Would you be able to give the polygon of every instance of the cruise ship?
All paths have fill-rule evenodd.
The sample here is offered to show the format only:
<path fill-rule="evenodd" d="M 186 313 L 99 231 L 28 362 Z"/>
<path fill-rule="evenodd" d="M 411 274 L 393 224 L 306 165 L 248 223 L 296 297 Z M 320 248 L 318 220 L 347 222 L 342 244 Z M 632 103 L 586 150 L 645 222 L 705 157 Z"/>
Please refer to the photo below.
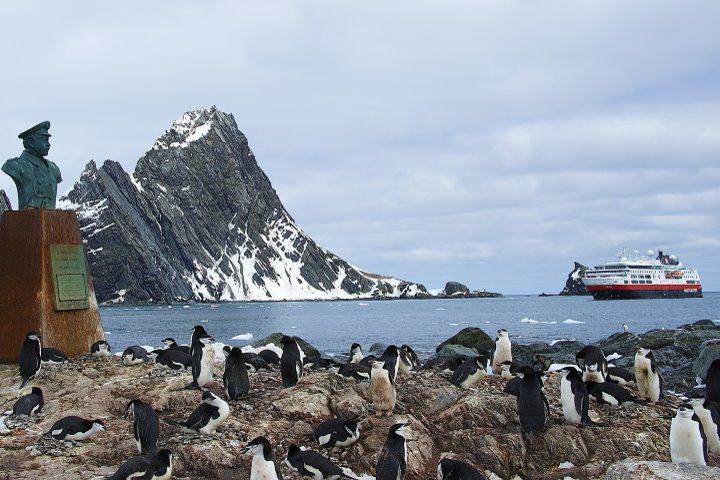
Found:
<path fill-rule="evenodd" d="M 646 255 L 638 256 L 637 251 L 631 260 L 626 249 L 617 256 L 619 260 L 588 268 L 581 278 L 595 300 L 632 299 L 647 298 L 677 298 L 702 297 L 702 288 L 699 275 L 696 269 L 684 267 L 674 255 L 667 255 L 660 250 L 655 258 L 653 250 L 649 250 Z"/>

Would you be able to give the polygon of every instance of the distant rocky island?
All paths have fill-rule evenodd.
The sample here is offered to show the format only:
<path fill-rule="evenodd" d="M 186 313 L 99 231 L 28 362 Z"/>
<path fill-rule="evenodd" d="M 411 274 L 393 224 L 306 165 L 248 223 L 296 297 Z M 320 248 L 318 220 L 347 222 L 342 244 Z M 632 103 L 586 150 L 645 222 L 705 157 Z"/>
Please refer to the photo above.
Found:
<path fill-rule="evenodd" d="M 569 274 L 563 290 L 558 294 L 562 296 L 583 295 L 591 295 L 589 291 L 582 281 L 582 277 L 586 271 L 588 267 L 577 262 L 574 262 L 574 268 Z"/>
<path fill-rule="evenodd" d="M 284 206 L 255 157 L 232 115 L 212 107 L 184 113 L 154 144 L 137 163 L 133 173 L 127 173 L 118 162 L 107 160 L 100 166 L 91 160 L 72 189 L 60 199 L 58 208 L 75 210 L 78 215 L 98 301 L 102 303 L 147 303 L 249 301 L 433 298 L 422 284 L 364 271 L 320 246 L 301 230 Z M 447 298 L 499 296 L 491 292 L 473 291 L 451 281 L 440 296 Z"/>

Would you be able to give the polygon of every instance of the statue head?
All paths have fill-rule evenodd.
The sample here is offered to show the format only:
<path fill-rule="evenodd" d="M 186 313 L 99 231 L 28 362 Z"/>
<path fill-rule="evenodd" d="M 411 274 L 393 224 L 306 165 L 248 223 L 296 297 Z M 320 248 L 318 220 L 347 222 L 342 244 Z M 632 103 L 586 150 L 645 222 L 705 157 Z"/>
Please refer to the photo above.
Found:
<path fill-rule="evenodd" d="M 18 135 L 23 141 L 24 149 L 30 153 L 38 157 L 44 157 L 49 154 L 50 144 L 49 139 L 51 135 L 49 134 L 50 122 L 48 121 L 44 121 L 34 126 Z"/>

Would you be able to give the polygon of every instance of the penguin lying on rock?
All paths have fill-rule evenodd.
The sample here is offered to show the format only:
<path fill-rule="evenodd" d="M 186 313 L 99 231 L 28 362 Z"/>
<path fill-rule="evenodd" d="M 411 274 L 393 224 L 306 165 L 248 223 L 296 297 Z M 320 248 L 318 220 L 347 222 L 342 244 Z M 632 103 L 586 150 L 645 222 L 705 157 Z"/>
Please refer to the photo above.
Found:
<path fill-rule="evenodd" d="M 147 362 L 151 360 L 147 352 L 144 348 L 137 345 L 127 347 L 122 354 L 122 365 L 129 366 L 136 365 Z"/>
<path fill-rule="evenodd" d="M 347 475 L 336 465 L 326 457 L 319 453 L 309 450 L 304 449 L 294 444 L 290 444 L 287 453 L 286 462 L 287 466 L 304 476 L 310 477 L 316 480 L 329 480 L 350 479 L 354 478 Z"/>
<path fill-rule="evenodd" d="M 437 472 L 437 480 L 487 480 L 487 477 L 474 467 L 464 462 L 448 458 L 444 458 L 438 463 Z"/>
<path fill-rule="evenodd" d="M 38 387 L 32 387 L 31 393 L 21 396 L 14 404 L 11 413 L 12 417 L 26 417 L 40 413 L 44 405 L 43 391 Z"/>
<path fill-rule="evenodd" d="M 353 378 L 360 381 L 369 380 L 371 375 L 371 368 L 361 363 L 347 363 L 340 366 L 336 374 L 349 378 Z"/>
<path fill-rule="evenodd" d="M 206 435 L 214 434 L 217 429 L 228 417 L 230 412 L 229 405 L 223 400 L 208 390 L 203 393 L 201 403 L 186 420 L 180 422 L 171 420 L 166 420 L 167 423 L 182 427 L 185 432 L 198 433 Z"/>
<path fill-rule="evenodd" d="M 243 352 L 244 356 L 244 359 L 247 371 L 252 374 L 257 373 L 260 369 L 264 369 L 272 371 L 272 368 L 268 362 L 264 358 L 259 355 L 255 353 L 249 352 Z"/>
<path fill-rule="evenodd" d="M 97 433 L 106 430 L 104 422 L 98 419 L 93 420 L 89 420 L 76 416 L 67 416 L 55 422 L 46 435 L 58 440 L 67 440 L 73 442 L 82 441 L 88 439 Z"/>
<path fill-rule="evenodd" d="M 59 349 L 51 347 L 46 347 L 42 349 L 41 360 L 44 363 L 49 365 L 65 363 L 69 361 L 69 357 L 66 353 Z"/>
<path fill-rule="evenodd" d="M 483 356 L 478 356 L 465 361 L 455 369 L 450 380 L 455 385 L 465 389 L 475 388 L 487 374 L 486 366 L 487 364 L 487 358 Z"/>
<path fill-rule="evenodd" d="M 358 420 L 350 420 L 337 417 L 323 421 L 313 432 L 309 437 L 317 441 L 320 446 L 329 448 L 338 447 L 346 447 L 351 445 L 357 441 L 360 435 Z"/>
<path fill-rule="evenodd" d="M 616 383 L 608 382 L 597 383 L 595 382 L 585 382 L 589 395 L 599 403 L 604 403 L 615 406 L 638 402 L 638 398 L 629 391 Z"/>
<path fill-rule="evenodd" d="M 122 464 L 114 474 L 106 480 L 169 480 L 172 475 L 172 468 L 173 456 L 170 450 L 166 449 L 162 449 L 156 453 L 148 455 L 141 455 L 132 457 Z"/>
<path fill-rule="evenodd" d="M 95 357 L 99 357 L 101 358 L 106 357 L 110 357 L 111 351 L 110 346 L 108 342 L 104 340 L 100 340 L 93 343 L 90 348 L 90 354 Z"/>

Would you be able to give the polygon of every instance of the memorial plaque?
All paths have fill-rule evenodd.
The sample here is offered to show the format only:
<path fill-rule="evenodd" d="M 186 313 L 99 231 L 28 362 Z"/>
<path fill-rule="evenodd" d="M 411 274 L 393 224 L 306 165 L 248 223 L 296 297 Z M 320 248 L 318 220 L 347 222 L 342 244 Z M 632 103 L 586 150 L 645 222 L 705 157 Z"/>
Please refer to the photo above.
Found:
<path fill-rule="evenodd" d="M 83 245 L 57 245 L 50 245 L 51 266 L 54 290 L 55 309 L 59 311 L 68 310 L 79 310 L 89 308 L 87 272 Z"/>

